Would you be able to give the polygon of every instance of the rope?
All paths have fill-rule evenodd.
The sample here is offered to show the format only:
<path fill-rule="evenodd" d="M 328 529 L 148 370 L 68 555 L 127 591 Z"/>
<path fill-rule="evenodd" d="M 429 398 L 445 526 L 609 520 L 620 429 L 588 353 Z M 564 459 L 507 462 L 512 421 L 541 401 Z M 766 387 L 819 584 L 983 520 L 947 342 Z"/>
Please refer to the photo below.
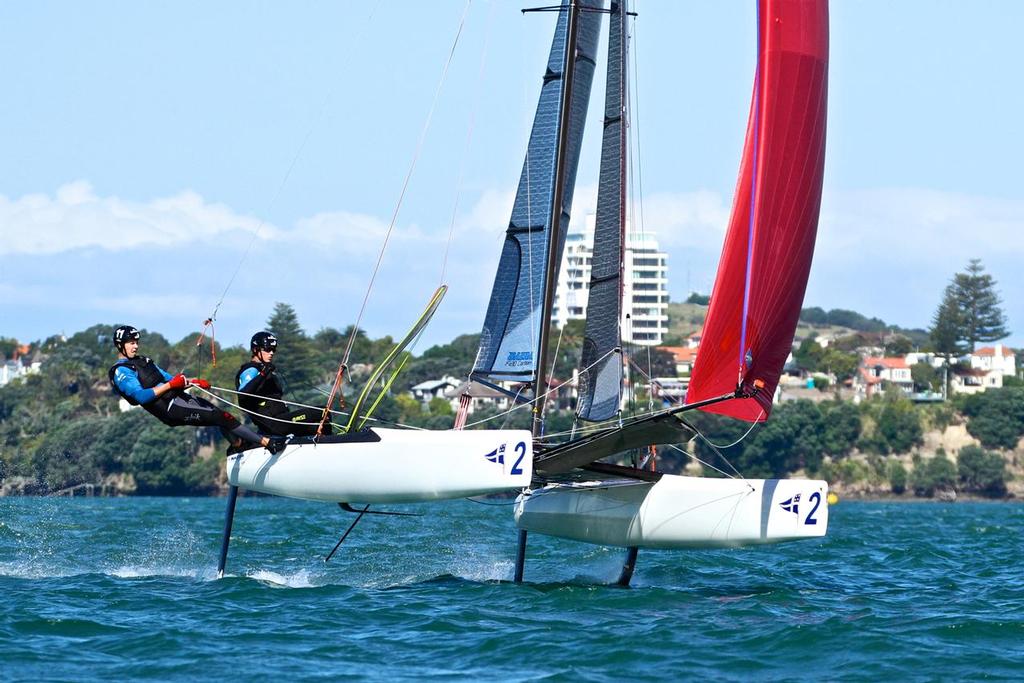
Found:
<path fill-rule="evenodd" d="M 269 203 L 246 248 L 243 253 L 209 317 L 209 321 L 215 321 L 220 308 L 267 221 L 267 217 L 271 212 L 305 149 L 315 129 L 323 119 L 334 93 L 332 88 L 325 98 L 318 115 L 309 126 L 284 175 Z M 347 65 L 360 47 L 366 26 L 370 23 L 381 1 L 377 0 L 355 38 L 350 44 L 350 50 L 342 65 Z M 343 67 L 339 72 L 344 73 L 347 69 Z"/>
<path fill-rule="evenodd" d="M 272 417 L 247 409 L 216 394 L 213 390 L 243 396 L 266 398 L 253 394 L 229 389 L 223 387 L 211 386 L 211 390 L 205 390 L 192 384 L 192 388 L 208 395 L 215 400 L 226 405 L 231 406 L 246 414 L 259 416 L 261 419 L 291 424 L 291 421 Z M 424 432 L 426 428 L 370 417 L 369 421 L 396 426 L 402 428 Z M 275 399 L 286 405 L 317 410 L 321 410 L 322 406 L 315 406 L 282 399 Z M 332 415 L 349 417 L 349 413 L 341 411 L 331 411 Z M 331 424 L 339 429 L 343 426 L 332 422 Z"/>
<path fill-rule="evenodd" d="M 541 396 L 548 397 L 546 396 L 556 391 L 561 388 L 560 387 L 552 387 L 530 400 L 521 404 L 515 405 L 508 410 L 480 420 L 464 425 L 467 427 L 475 426 L 510 414 L 514 411 L 530 407 L 538 401 Z M 595 366 L 612 353 L 616 353 L 613 348 L 597 359 L 589 366 L 581 371 L 585 371 Z M 517 399 L 522 390 L 521 388 L 520 392 L 515 395 Z"/>
<path fill-rule="evenodd" d="M 213 322 L 213 318 L 207 318 L 204 322 L 204 326 L 197 338 L 195 343 L 197 359 L 197 374 L 202 375 L 201 367 L 202 368 L 200 349 L 202 343 L 205 338 L 206 328 L 209 327 L 211 331 L 211 345 L 212 367 L 216 368 L 217 363 L 216 358 L 215 331 Z"/>
<path fill-rule="evenodd" d="M 456 193 L 447 242 L 444 252 L 439 285 L 444 285 L 450 249 L 453 239 L 467 161 L 475 127 L 475 122 L 480 100 L 479 93 L 485 72 L 486 58 L 488 50 L 496 5 L 496 3 L 492 3 L 488 17 L 477 80 L 474 89 L 473 106 L 471 110 L 465 143 L 456 188 Z"/>
<path fill-rule="evenodd" d="M 727 478 L 734 479 L 747 480 L 740 473 L 733 468 L 737 476 L 735 476 L 718 468 L 713 465 L 702 460 L 694 454 L 673 444 L 668 444 L 669 448 L 676 450 L 688 456 L 700 464 L 721 474 Z"/>
<path fill-rule="evenodd" d="M 439 97 L 446 79 L 472 0 L 467 0 L 457 31 L 446 61 L 437 87 L 408 170 L 406 175 L 387 230 L 351 333 L 338 369 L 332 389 L 325 407 L 325 417 L 332 406 L 337 393 L 342 386 L 344 372 L 347 366 L 355 340 L 359 332 L 362 319 L 385 253 L 395 226 L 404 198 L 423 147 Z"/>

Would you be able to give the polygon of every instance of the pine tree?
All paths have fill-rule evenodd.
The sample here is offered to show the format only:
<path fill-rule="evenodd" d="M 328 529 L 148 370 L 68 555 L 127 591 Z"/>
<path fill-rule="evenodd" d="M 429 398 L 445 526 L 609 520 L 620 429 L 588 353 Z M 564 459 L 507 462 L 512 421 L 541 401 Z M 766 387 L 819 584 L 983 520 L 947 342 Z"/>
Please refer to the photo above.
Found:
<path fill-rule="evenodd" d="M 965 272 L 955 274 L 951 283 L 946 287 L 942 301 L 933 318 L 930 332 L 931 340 L 937 353 L 949 359 L 974 350 L 978 342 L 995 341 L 1008 336 L 1009 332 L 1006 328 L 1006 318 L 1000 306 L 1000 300 L 995 288 L 996 283 L 991 275 L 985 274 L 979 259 L 971 259 Z"/>
<path fill-rule="evenodd" d="M 960 343 L 961 327 L 961 315 L 955 286 L 951 284 L 946 287 L 942 301 L 933 318 L 930 336 L 935 352 L 946 359 L 947 363 L 951 359 L 962 355 L 966 348 Z"/>
<path fill-rule="evenodd" d="M 283 303 L 276 303 L 272 314 L 267 321 L 267 329 L 278 338 L 278 352 L 273 361 L 278 370 L 278 374 L 284 378 L 288 385 L 289 399 L 302 400 L 300 396 L 309 394 L 311 390 L 320 380 L 315 354 L 311 341 L 299 324 L 296 312 L 290 305 Z M 293 396 L 296 392 L 300 392 L 299 396 Z"/>
<path fill-rule="evenodd" d="M 956 273 L 953 283 L 961 318 L 961 328 L 960 339 L 967 343 L 971 351 L 975 350 L 976 344 L 980 342 L 996 341 L 1009 335 L 1006 325 L 1006 318 L 1000 306 L 1000 300 L 995 289 L 996 284 L 992 276 L 983 273 L 984 269 L 979 259 L 970 259 L 966 273 Z"/>

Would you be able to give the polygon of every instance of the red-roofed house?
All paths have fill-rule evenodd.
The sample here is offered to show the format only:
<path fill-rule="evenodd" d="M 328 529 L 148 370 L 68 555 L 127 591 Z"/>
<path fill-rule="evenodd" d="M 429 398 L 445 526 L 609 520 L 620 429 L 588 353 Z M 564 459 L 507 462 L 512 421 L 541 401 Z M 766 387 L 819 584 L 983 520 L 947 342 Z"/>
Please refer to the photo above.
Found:
<path fill-rule="evenodd" d="M 692 369 L 697 353 L 697 348 L 676 346 L 662 346 L 657 349 L 671 354 L 674 359 L 677 377 L 684 377 L 689 375 Z"/>
<path fill-rule="evenodd" d="M 897 386 L 907 394 L 913 393 L 913 382 L 910 368 L 903 357 L 864 357 L 853 380 L 858 395 L 869 398 L 887 382 Z"/>
<path fill-rule="evenodd" d="M 1016 376 L 1015 352 L 999 343 L 993 347 L 984 347 L 976 350 L 970 354 L 970 365 L 972 369 L 985 371 L 984 384 L 985 388 L 1002 386 L 1004 376 Z"/>

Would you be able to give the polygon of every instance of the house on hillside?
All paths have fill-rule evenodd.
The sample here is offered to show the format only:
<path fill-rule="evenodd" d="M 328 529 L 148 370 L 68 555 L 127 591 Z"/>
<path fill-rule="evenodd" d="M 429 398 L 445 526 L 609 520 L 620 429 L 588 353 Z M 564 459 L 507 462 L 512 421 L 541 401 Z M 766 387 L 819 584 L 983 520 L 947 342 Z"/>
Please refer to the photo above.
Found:
<path fill-rule="evenodd" d="M 29 375 L 38 373 L 43 363 L 39 360 L 31 360 L 28 355 L 31 350 L 31 346 L 26 344 L 15 348 L 11 358 L 5 362 L 0 362 L 0 386 L 3 386 L 16 379 L 23 379 Z M 39 358 L 38 352 L 34 357 Z"/>
<path fill-rule="evenodd" d="M 508 394 L 475 381 L 466 380 L 456 387 L 450 389 L 444 393 L 444 397 L 450 402 L 454 411 L 458 412 L 463 395 L 468 395 L 470 399 L 467 410 L 467 415 L 471 415 L 479 408 L 490 408 L 501 411 L 508 410 L 512 405 L 512 400 Z"/>
<path fill-rule="evenodd" d="M 411 387 L 410 391 L 415 399 L 425 404 L 429 403 L 432 399 L 440 397 L 444 398 L 447 392 L 459 386 L 460 382 L 457 378 L 449 376 L 445 376 L 440 379 L 434 380 L 427 380 Z"/>
<path fill-rule="evenodd" d="M 972 369 L 984 370 L 988 375 L 986 385 L 1002 387 L 1002 378 L 1008 376 L 1016 376 L 1015 351 L 997 343 L 994 347 L 984 347 L 971 352 L 969 361 Z"/>
<path fill-rule="evenodd" d="M 995 378 L 989 378 L 989 373 L 982 369 L 972 368 L 967 368 L 960 365 L 950 367 L 950 388 L 952 393 L 971 394 L 983 392 L 987 388 L 996 386 L 994 384 L 986 385 L 986 380 L 994 382 Z M 999 386 L 1001 386 L 1001 375 L 999 378 Z"/>
<path fill-rule="evenodd" d="M 869 398 L 882 389 L 884 382 L 894 385 L 908 395 L 913 392 L 913 382 L 910 368 L 903 357 L 882 357 L 868 356 L 863 358 L 854 377 L 853 382 L 857 398 Z"/>
<path fill-rule="evenodd" d="M 930 352 L 910 352 L 905 355 L 905 359 L 908 366 L 920 364 L 926 364 L 937 369 L 942 368 L 946 360 L 942 357 Z"/>
<path fill-rule="evenodd" d="M 991 388 L 1002 388 L 1004 377 L 1016 375 L 1015 352 L 1001 344 L 992 347 L 983 347 L 961 358 L 961 365 L 950 368 L 950 386 L 953 393 L 978 393 Z"/>
<path fill-rule="evenodd" d="M 675 366 L 675 377 L 688 377 L 692 371 L 693 365 L 697 355 L 697 348 L 689 346 L 661 346 L 656 349 L 672 355 Z"/>

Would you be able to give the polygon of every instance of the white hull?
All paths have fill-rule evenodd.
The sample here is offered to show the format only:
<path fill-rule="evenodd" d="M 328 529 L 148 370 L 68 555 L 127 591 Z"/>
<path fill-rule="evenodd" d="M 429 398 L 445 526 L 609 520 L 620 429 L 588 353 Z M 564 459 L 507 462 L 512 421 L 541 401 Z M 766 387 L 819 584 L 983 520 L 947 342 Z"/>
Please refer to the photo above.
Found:
<path fill-rule="evenodd" d="M 518 527 L 529 531 L 603 545 L 649 548 L 681 548 L 726 547 L 780 542 L 825 536 L 828 521 L 827 482 L 793 479 L 769 480 L 716 479 L 665 475 L 655 483 L 622 480 L 576 484 L 557 484 L 523 493 L 516 502 L 515 518 Z"/>
<path fill-rule="evenodd" d="M 368 430 L 375 440 L 341 437 L 324 437 L 320 443 L 294 443 L 275 456 L 260 447 L 228 458 L 227 473 L 230 484 L 252 491 L 295 498 L 336 502 L 378 503 L 383 502 L 418 502 L 487 494 L 524 488 L 529 485 L 532 474 L 532 442 L 530 432 L 522 430 L 465 431 L 424 431 L 389 429 Z"/>

